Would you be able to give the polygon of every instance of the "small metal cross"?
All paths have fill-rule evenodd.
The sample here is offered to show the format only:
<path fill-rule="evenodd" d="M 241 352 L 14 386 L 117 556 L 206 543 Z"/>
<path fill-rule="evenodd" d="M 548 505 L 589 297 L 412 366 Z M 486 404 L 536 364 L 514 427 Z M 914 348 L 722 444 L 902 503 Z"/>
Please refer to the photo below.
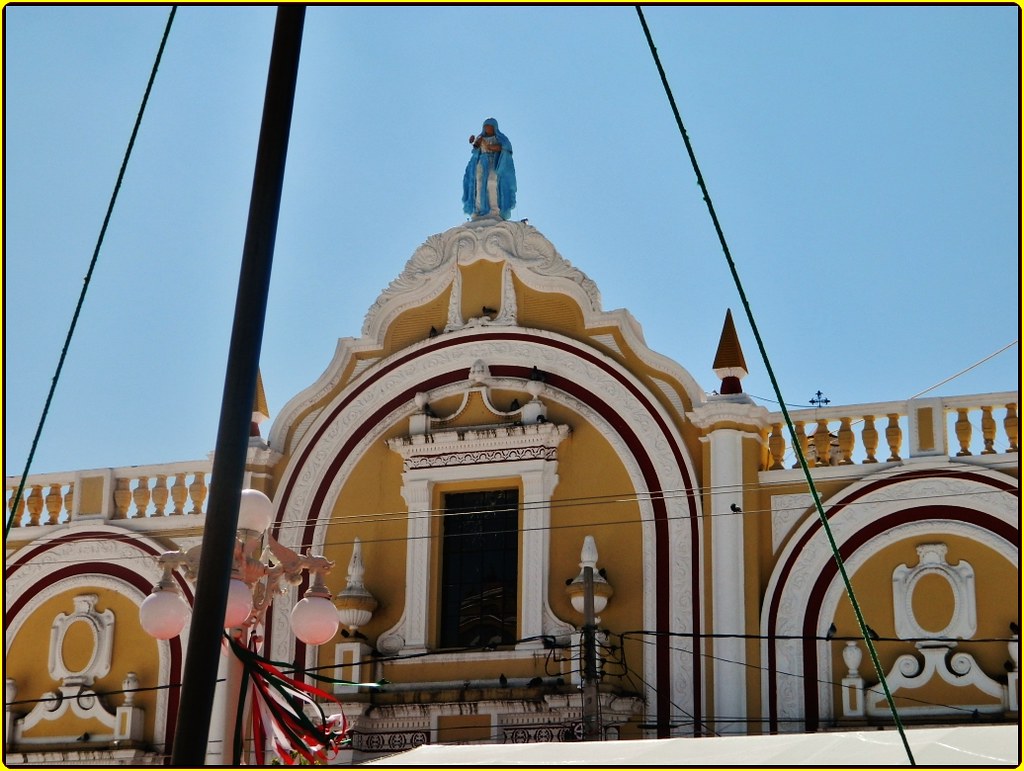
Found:
<path fill-rule="evenodd" d="M 818 390 L 815 395 L 815 397 L 810 399 L 809 402 L 812 405 L 816 407 L 822 407 L 830 403 L 831 400 L 824 396 L 822 392 Z"/>

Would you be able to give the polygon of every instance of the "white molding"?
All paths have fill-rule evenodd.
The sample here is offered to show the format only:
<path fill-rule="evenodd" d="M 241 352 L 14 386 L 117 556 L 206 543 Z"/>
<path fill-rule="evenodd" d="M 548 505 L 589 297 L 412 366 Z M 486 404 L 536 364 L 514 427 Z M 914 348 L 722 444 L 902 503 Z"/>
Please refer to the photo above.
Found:
<path fill-rule="evenodd" d="M 355 383 L 347 384 L 321 412 L 295 448 L 293 458 L 279 480 L 278 490 L 285 490 L 295 476 L 294 488 L 284 510 L 279 512 L 280 540 L 288 546 L 297 545 L 309 515 L 316 521 L 311 547 L 316 549 L 326 541 L 329 520 L 341 489 L 369 447 L 378 442 L 397 424 L 417 412 L 413 398 L 376 422 L 332 474 L 320 512 L 310 512 L 311 496 L 325 481 L 327 470 L 353 432 L 397 393 L 417 391 L 417 385 L 446 372 L 471 368 L 477 361 L 537 368 L 583 384 L 629 419 L 665 490 L 684 490 L 683 474 L 653 414 L 659 417 L 684 460 L 690 480 L 697 481 L 692 462 L 667 410 L 631 372 L 595 349 L 557 333 L 515 328 L 516 332 L 529 335 L 533 340 L 479 340 L 475 338 L 490 331 L 466 329 L 448 335 L 459 344 L 436 350 L 429 339 L 384 359 Z M 686 496 L 667 496 L 665 501 L 668 517 L 671 592 L 670 625 L 674 631 L 692 631 L 693 601 L 690 583 L 692 575 L 689 511 Z M 620 459 L 637 492 L 647 490 L 643 474 L 619 433 L 591 408 L 566 393 L 547 387 L 543 396 L 548 403 L 564 405 L 598 428 Z M 653 629 L 656 623 L 656 600 L 653 506 L 642 494 L 638 502 L 643 527 L 644 628 Z M 691 654 L 672 650 L 672 701 L 688 711 L 693 711 L 694 675 Z M 293 655 L 286 612 L 273 612 L 273 657 L 285 661 Z M 645 646 L 644 679 L 650 684 L 647 697 L 653 705 L 656 676 L 654 646 Z M 491 388 L 526 391 L 527 380 L 515 378 L 491 378 Z M 465 380 L 431 391 L 430 398 L 438 400 L 465 391 Z M 367 389 L 362 386 L 380 368 L 386 368 L 401 357 L 405 361 Z M 320 439 L 300 469 L 295 463 L 317 434 Z M 617 377 L 581 355 L 599 358 Z M 634 393 L 647 393 L 651 411 L 637 399 Z M 345 409 L 334 415 L 335 405 L 351 398 Z M 698 521 L 698 549 L 704 524 Z M 701 510 L 699 492 L 695 490 L 697 510 Z M 423 356 L 409 355 L 422 350 Z"/>
<path fill-rule="evenodd" d="M 771 495 L 772 533 L 772 554 L 777 553 L 780 547 L 792 530 L 794 526 L 806 513 L 813 505 L 813 498 L 810 493 L 797 493 L 799 494 Z"/>
<path fill-rule="evenodd" d="M 402 456 L 404 469 L 408 471 L 445 467 L 459 467 L 530 460 L 555 461 L 557 457 L 557 446 L 570 432 L 570 427 L 548 423 L 529 425 L 512 425 L 451 429 L 433 432 L 427 435 L 417 434 L 388 440 L 388 447 Z"/>
<path fill-rule="evenodd" d="M 909 448 L 907 454 L 912 458 L 919 458 L 933 456 L 949 458 L 948 438 L 945 423 L 946 417 L 941 396 L 908 400 L 905 407 L 907 419 L 908 438 Z M 920 410 L 930 410 L 930 420 L 929 431 L 933 437 L 934 445 L 928 448 L 921 448 L 922 426 L 918 419 Z"/>
<path fill-rule="evenodd" d="M 587 311 L 595 315 L 601 311 L 600 294 L 594 282 L 560 255 L 551 243 L 533 227 L 521 222 L 496 221 L 485 227 L 460 226 L 429 238 L 412 256 L 401 273 L 381 294 L 368 311 L 362 330 L 363 338 L 381 343 L 386 329 L 402 312 L 421 305 L 441 295 L 456 277 L 458 266 L 467 266 L 481 260 L 508 263 L 522 282 L 540 291 L 568 293 Z"/>
<path fill-rule="evenodd" d="M 521 639 L 550 633 L 562 636 L 569 635 L 574 628 L 554 615 L 547 594 L 549 568 L 550 524 L 550 502 L 557 483 L 557 460 L 525 459 L 500 463 L 484 463 L 454 466 L 407 468 L 403 475 L 402 493 L 409 507 L 409 538 L 407 542 L 406 605 L 402 619 L 378 638 L 378 647 L 385 653 L 423 653 L 433 648 L 427 637 L 429 587 L 438 580 L 430 563 L 430 531 L 432 492 L 436 485 L 446 482 L 484 482 L 495 479 L 518 478 L 522 483 L 521 572 L 519 579 L 519 630 Z M 555 447 L 567 433 L 568 427 L 551 427 L 549 440 Z M 407 453 L 422 448 L 393 442 L 391 446 L 409 460 Z M 541 639 L 519 644 L 523 648 L 542 648 Z"/>
<path fill-rule="evenodd" d="M 48 671 L 52 679 L 61 681 L 63 685 L 76 685 L 92 686 L 97 678 L 101 678 L 108 674 L 110 669 L 113 639 L 114 614 L 109 608 L 101 612 L 95 610 L 99 598 L 96 594 L 89 593 L 74 596 L 72 600 L 74 608 L 71 614 L 59 613 L 52 622 L 48 663 Z M 67 664 L 64 657 L 64 642 L 68 631 L 75 623 L 84 624 L 88 630 L 92 641 L 92 651 L 85 666 L 73 671 Z"/>
<path fill-rule="evenodd" d="M 878 551 L 897 541 L 912 540 L 928 537 L 936 533 L 976 540 L 999 554 L 1012 564 L 1017 565 L 1017 553 L 1002 539 L 995 536 L 988 530 L 962 522 L 938 519 L 913 522 L 904 524 L 872 538 L 845 561 L 847 572 L 852 577 Z M 832 673 L 832 645 L 820 639 L 817 644 L 818 654 L 818 681 L 820 718 L 831 719 L 833 696 L 831 679 Z M 820 612 L 815 624 L 818 636 L 824 637 L 828 627 L 834 619 L 840 603 L 847 601 L 845 587 L 837 575 L 830 584 L 822 600 Z M 799 665 L 802 672 L 802 660 Z"/>
<path fill-rule="evenodd" d="M 7 630 L 5 650 L 9 649 L 22 625 L 43 604 L 54 597 L 78 585 L 102 588 L 133 600 L 139 606 L 148 594 L 141 593 L 133 586 L 119 579 L 104 575 L 88 575 L 86 581 L 70 581 L 73 586 L 68 586 L 66 581 L 47 586 L 29 600 Z M 168 693 L 166 689 L 157 691 L 154 715 L 154 731 L 152 743 L 156 749 L 162 750 L 168 716 Z M 170 682 L 170 644 L 166 641 L 154 641 L 157 647 L 158 659 L 156 685 Z M 183 652 L 187 649 L 188 629 L 187 625 L 181 635 Z M 17 596 L 9 587 L 5 592 L 6 597 Z M 157 571 L 157 581 L 161 571 Z"/>
<path fill-rule="evenodd" d="M 732 506 L 743 507 L 743 448 L 744 432 L 730 428 L 714 429 L 709 434 L 711 541 L 711 589 L 713 633 L 738 636 L 715 638 L 713 646 L 715 653 L 712 665 L 714 672 L 715 733 L 747 733 L 748 727 L 743 718 L 747 711 L 746 687 L 747 669 L 745 614 L 746 610 L 745 581 L 744 514 L 731 512 Z"/>
<path fill-rule="evenodd" d="M 624 355 L 614 335 L 609 333 L 605 333 L 591 336 L 591 340 L 607 347 L 620 356 Z"/>
<path fill-rule="evenodd" d="M 20 566 L 4 583 L 5 608 L 9 610 L 14 600 L 34 586 L 43 587 L 30 598 L 15 617 L 7 619 L 9 625 L 5 631 L 5 651 L 9 650 L 26 620 L 51 598 L 73 589 L 102 588 L 140 604 L 149 595 L 121 579 L 101 574 L 80 574 L 55 583 L 46 581 L 54 563 L 112 562 L 130 567 L 131 571 L 155 585 L 161 578 L 163 573 L 154 556 L 139 549 L 134 544 L 145 545 L 160 553 L 167 550 L 167 546 L 135 533 L 111 526 L 94 525 L 85 532 L 105 534 L 106 538 L 60 540 L 68 535 L 66 531 L 50 535 L 24 547 L 9 559 L 7 564 Z M 168 715 L 168 690 L 157 691 L 152 742 L 157 749 L 162 749 Z M 169 641 L 154 641 L 158 653 L 157 684 L 170 682 L 171 653 Z M 42 559 L 19 565 L 27 556 L 49 541 L 60 541 L 42 555 Z M 189 628 L 187 624 L 180 636 L 182 655 L 187 649 Z"/>
<path fill-rule="evenodd" d="M 887 470 L 850 486 L 823 504 L 827 514 L 831 508 L 852 498 L 864 486 L 877 483 L 880 478 L 890 478 L 892 482 L 853 500 L 838 514 L 830 518 L 830 527 L 839 548 L 863 528 L 893 513 L 919 505 L 920 500 L 931 506 L 946 505 L 981 511 L 1015 527 L 1018 523 L 1018 498 L 1012 494 L 974 480 L 950 475 L 958 467 L 940 461 L 941 476 L 900 478 L 897 471 Z M 780 586 L 781 572 L 791 560 L 803 534 L 818 523 L 818 518 L 806 518 L 787 541 L 767 585 L 761 612 L 761 634 L 767 636 L 770 606 L 776 594 L 780 595 L 775 633 L 779 635 L 802 635 L 802 622 L 816 577 L 834 558 L 826 538 L 814 538 L 804 545 L 784 585 Z M 979 541 L 1002 555 L 1013 564 L 1017 564 L 1016 550 L 981 527 L 940 519 L 932 519 L 907 524 L 890 530 L 868 541 L 845 561 L 850 576 L 876 551 L 892 543 L 928 533 L 958 535 Z M 805 716 L 802 643 L 798 640 L 776 640 L 777 703 L 780 730 L 802 730 L 798 721 Z M 819 710 L 821 719 L 828 719 L 832 708 L 831 657 L 829 643 L 823 640 L 818 643 Z M 823 638 L 845 589 L 837 575 L 824 596 L 816 626 L 817 634 Z M 762 674 L 762 708 L 766 723 L 769 712 L 769 673 L 766 667 Z M 982 474 L 995 481 L 1015 483 L 1010 477 L 971 468 L 972 475 Z M 762 659 L 767 662 L 768 642 L 762 641 Z"/>
<path fill-rule="evenodd" d="M 940 638 L 968 638 L 974 635 L 976 628 L 976 600 L 973 567 L 965 560 L 961 560 L 955 565 L 950 565 L 946 560 L 947 545 L 943 543 L 927 543 L 915 547 L 920 559 L 913 568 L 904 563 L 894 569 L 892 578 L 896 636 L 902 639 L 935 637 Z M 926 630 L 917 620 L 913 605 L 914 591 L 920 579 L 929 575 L 938 575 L 950 585 L 954 606 L 952 617 L 942 630 Z M 920 641 L 917 647 L 925 647 L 930 643 Z"/>
<path fill-rule="evenodd" d="M 718 424 L 725 422 L 732 422 L 742 425 L 753 425 L 760 429 L 767 428 L 771 425 L 768 421 L 768 410 L 762 406 L 754 404 L 745 394 L 733 396 L 712 396 L 685 415 L 697 427 L 704 430 L 711 430 Z"/>
<path fill-rule="evenodd" d="M 77 744 L 77 738 L 69 735 L 65 737 L 46 736 L 40 737 L 27 737 L 23 734 L 42 722 L 54 722 L 62 719 L 70 711 L 80 720 L 96 720 L 112 731 L 108 734 L 90 734 L 90 741 L 97 741 L 101 742 L 113 740 L 115 734 L 117 721 L 116 710 L 108 711 L 99 696 L 92 690 L 84 686 L 58 686 L 56 693 L 52 691 L 42 694 L 41 699 L 29 713 L 15 722 L 16 745 L 47 744 L 63 741 Z"/>
<path fill-rule="evenodd" d="M 988 677 L 980 668 L 974 657 L 965 652 L 954 653 L 947 662 L 948 648 L 921 648 L 922 660 L 911 654 L 900 655 L 895 661 L 891 671 L 885 676 L 891 694 L 896 698 L 901 690 L 914 690 L 924 687 L 933 679 L 938 679 L 956 688 L 975 687 L 998 702 L 987 704 L 957 704 L 952 709 L 943 705 L 928 705 L 900 706 L 900 713 L 909 716 L 958 714 L 967 711 L 976 711 L 982 713 L 1002 713 L 1008 706 L 1007 687 Z M 870 685 L 865 688 L 865 708 L 868 715 L 880 717 L 891 713 L 882 690 Z"/>
<path fill-rule="evenodd" d="M 666 379 L 651 376 L 654 383 L 665 396 L 681 418 L 686 415 L 686 407 L 677 391 Z"/>
<path fill-rule="evenodd" d="M 360 338 L 340 338 L 333 357 L 325 371 L 315 382 L 295 396 L 283 407 L 273 425 L 268 440 L 273 449 L 283 452 L 295 450 L 311 422 L 307 414 L 286 449 L 286 438 L 301 413 L 307 412 L 337 389 L 351 359 L 359 354 L 369 355 L 382 349 L 386 329 L 402 313 L 439 297 L 461 277 L 457 267 L 480 261 L 505 262 L 510 273 L 526 286 L 538 292 L 566 294 L 580 306 L 586 329 L 616 327 L 621 332 L 624 344 L 646 365 L 681 384 L 694 406 L 706 401 L 706 393 L 691 375 L 676 362 L 649 349 L 637 320 L 627 310 L 602 311 L 599 289 L 584 273 L 567 261 L 539 231 L 525 223 L 496 220 L 485 224 L 469 223 L 429 237 L 414 253 L 399 276 L 384 290 L 367 312 Z M 504 302 L 500 317 L 501 324 L 507 323 L 511 302 Z M 358 381 L 371 367 L 352 374 L 349 385 Z M 433 341 L 426 340 L 406 348 L 403 355 Z"/>

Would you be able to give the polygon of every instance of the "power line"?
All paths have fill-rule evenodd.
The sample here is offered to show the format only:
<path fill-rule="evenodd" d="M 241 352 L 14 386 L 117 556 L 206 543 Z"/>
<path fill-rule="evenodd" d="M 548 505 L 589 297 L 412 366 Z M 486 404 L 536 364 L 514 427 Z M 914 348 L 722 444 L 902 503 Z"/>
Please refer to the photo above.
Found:
<path fill-rule="evenodd" d="M 768 667 L 748 662 L 742 662 L 708 653 L 700 650 L 699 655 L 704 658 L 745 667 L 751 669 L 770 672 Z M 899 698 L 929 706 L 937 706 L 953 711 L 960 711 L 973 714 L 974 709 L 925 700 L 901 694 Z M 775 674 L 838 687 L 843 685 L 839 682 L 809 676 L 805 673 L 801 674 L 775 669 Z M 691 655 L 695 651 L 681 647 L 669 645 L 670 649 L 676 652 Z M 867 687 L 864 692 L 876 695 L 884 695 L 884 692 L 873 687 Z M 639 637 L 638 641 L 646 645 L 654 645 L 653 641 L 648 641 Z M 759 719 L 750 718 L 751 722 L 763 722 L 768 719 L 763 717 Z M 642 634 L 655 636 L 663 633 L 651 632 L 646 632 Z M 685 637 L 685 633 L 668 633 L 674 635 L 681 635 Z M 729 720 L 735 721 L 736 717 Z M 804 720 L 797 718 L 800 722 Z"/>
<path fill-rule="evenodd" d="M 492 531 L 497 534 L 517 532 L 521 533 L 607 527 L 613 526 L 650 524 L 649 520 L 629 519 L 576 521 L 563 524 Z M 959 497 L 972 498 L 989 495 L 1004 495 L 1007 491 L 997 490 L 939 494 L 932 496 L 918 496 L 877 499 L 865 502 L 852 501 L 842 503 L 845 508 L 863 505 L 874 505 L 881 502 L 913 504 L 938 498 L 942 499 Z M 105 540 L 125 544 L 141 543 L 161 538 L 196 537 L 195 529 L 153 531 L 143 534 L 126 534 L 122 536 L 104 536 Z M 399 535 L 391 537 L 361 538 L 362 544 L 405 542 L 420 540 L 438 540 L 446 538 L 457 538 L 462 536 L 439 532 L 418 536 Z M 404 511 L 392 514 L 376 515 L 358 515 L 360 519 L 346 518 L 340 523 L 332 519 L 323 521 L 324 525 L 349 526 L 379 524 L 377 517 L 393 516 L 400 517 L 408 516 Z M 755 509 L 736 512 L 724 511 L 699 515 L 702 519 L 714 517 L 734 517 L 768 515 L 774 513 L 774 509 Z M 58 565 L 79 563 L 80 559 L 36 559 L 30 560 L 15 560 L 8 563 L 8 568 L 34 564 Z M 302 543 L 297 548 L 324 548 L 332 546 L 347 546 L 353 544 L 352 540 L 333 540 L 320 543 Z M 131 560 L 154 560 L 154 555 L 140 554 L 112 560 L 118 564 Z M 678 516 L 668 515 L 666 521 L 688 520 L 689 515 Z M 440 510 L 428 515 L 434 519 L 442 519 L 446 514 Z M 305 528 L 309 523 L 291 523 L 290 528 Z M 108 524 L 116 525 L 117 519 Z M 799 507 L 802 510 L 810 507 Z M 798 507 L 791 507 L 787 511 Z"/>
<path fill-rule="evenodd" d="M 939 382 L 908 398 L 908 400 L 917 398 L 941 386 L 966 373 L 1007 350 L 1019 342 L 1015 339 L 998 350 Z"/>
<path fill-rule="evenodd" d="M 32 462 L 62 370 L 100 251 L 134 145 L 148 100 L 177 9 L 176 5 L 171 7 L 168 18 L 122 162 L 100 230 L 93 254 L 83 281 L 83 286 L 71 320 L 67 334 L 30 449 L 18 488 L 13 500 L 12 512 L 17 511 Z M 6 541 L 14 514 L 5 523 L 4 539 Z"/>
<path fill-rule="evenodd" d="M 641 8 L 638 4 L 636 9 L 653 59 L 656 65 L 678 127 L 680 135 L 685 145 L 695 174 L 742 304 L 791 437 L 796 453 L 821 520 L 823 532 L 827 537 L 873 664 L 884 690 L 896 726 L 911 764 L 916 765 L 895 704 L 890 694 L 884 673 L 881 668 L 841 555 L 832 533 L 817 490 L 802 449 L 799 445 L 797 431 L 786 407 L 784 399 L 730 251 L 677 106 Z"/>
<path fill-rule="evenodd" d="M 346 669 L 369 664 L 390 664 L 443 654 L 475 652 L 493 652 L 497 661 L 505 649 L 521 643 L 544 639 L 552 642 L 549 652 L 549 658 L 554 651 L 569 649 L 569 645 L 554 645 L 554 636 L 542 635 L 512 641 L 497 651 L 486 646 L 467 646 L 411 654 L 373 655 L 345 664 L 332 663 L 310 667 L 298 667 L 286 662 L 272 662 L 285 674 L 307 676 L 322 682 L 349 684 L 349 680 L 342 680 L 318 674 L 325 670 Z M 608 636 L 620 639 L 619 645 L 600 645 L 609 654 L 603 659 L 602 670 L 606 675 L 609 665 L 622 667 L 625 674 L 608 676 L 629 678 L 634 674 L 652 692 L 658 691 L 626 662 L 626 648 L 624 643 L 629 640 L 648 646 L 655 645 L 654 641 L 645 638 L 663 636 L 682 638 L 736 638 L 787 641 L 810 639 L 827 640 L 821 636 L 791 635 L 760 635 L 680 632 L 649 630 L 630 630 L 621 633 L 603 630 Z M 181 682 L 154 686 L 94 691 L 89 696 L 106 697 L 134 693 L 162 691 L 181 687 Z M 704 658 L 768 672 L 768 667 L 748 662 L 742 662 L 702 651 L 698 654 Z M 56 701 L 75 697 L 50 696 L 33 699 L 20 699 L 9 703 L 10 706 L 31 705 Z M 841 683 L 777 669 L 777 675 L 799 678 L 838 687 Z M 931 706 L 937 706 L 971 713 L 972 709 L 914 698 L 900 694 L 900 698 Z M 1006 643 L 1013 638 L 982 638 L 975 640 L 956 640 L 962 643 Z M 700 721 L 678 704 L 670 702 L 680 713 L 714 733 L 705 721 Z M 912 643 L 920 638 L 880 638 L 880 641 Z M 765 718 L 738 717 L 728 718 L 731 723 L 743 720 L 750 722 L 763 722 Z M 694 650 L 669 644 L 669 648 L 676 652 L 691 655 Z M 839 642 L 858 639 L 847 637 L 833 637 L 833 641 Z M 381 692 L 386 694 L 389 683 L 382 683 Z M 881 691 L 868 688 L 866 692 L 880 695 Z M 617 651 L 620 655 L 619 659 L 611 656 Z M 219 678 L 216 682 L 225 682 L 224 678 Z M 223 740 L 211 739 L 211 743 Z"/>
<path fill-rule="evenodd" d="M 984 363 L 1001 354 L 1020 342 L 1016 339 L 974 363 L 919 392 L 906 398 L 907 401 L 917 398 L 963 375 Z M 757 400 L 773 404 L 779 404 L 777 399 L 756 395 L 748 392 L 747 395 Z M 814 408 L 813 404 L 791 403 L 787 402 L 785 406 L 807 409 Z"/>
<path fill-rule="evenodd" d="M 519 504 L 519 510 L 526 511 L 547 508 L 553 512 L 561 509 L 625 503 L 652 502 L 684 498 L 698 500 L 713 493 L 757 493 L 772 494 L 772 486 L 761 481 L 711 485 L 700 485 L 688 488 L 673 488 L 656 491 L 633 491 L 584 496 L 576 496 Z M 158 535 L 168 537 L 175 534 L 188 535 L 199 525 L 187 525 L 192 514 L 177 515 L 164 513 L 129 516 L 105 521 L 115 526 L 120 522 L 136 522 L 144 520 L 162 521 L 177 518 L 183 523 L 180 529 L 161 530 Z M 847 466 L 823 466 L 814 468 L 829 470 L 829 482 L 859 481 L 871 474 L 877 464 L 858 463 Z M 374 521 L 386 517 L 405 517 L 411 512 L 398 510 L 334 515 L 318 521 L 323 524 L 342 524 L 348 522 Z M 979 472 L 990 471 L 1016 470 L 1019 464 L 1013 458 L 976 467 Z M 955 478 L 963 476 L 965 468 L 928 468 L 929 476 Z M 412 512 L 419 516 L 443 517 L 449 512 L 443 508 L 430 508 Z M 299 527 L 304 529 L 309 522 L 278 522 L 279 529 Z M 701 516 L 728 516 L 733 512 L 710 512 Z M 68 523 L 69 519 L 63 511 L 60 521 L 46 525 Z M 905 481 L 904 477 L 894 476 L 886 480 L 894 483 Z M 768 513 L 768 509 L 748 510 L 742 513 Z M 885 468 L 902 468 L 908 472 L 914 471 L 902 465 Z M 13 501 L 8 501 L 8 508 L 13 509 Z M 835 473 L 848 468 L 847 473 Z M 22 520 L 28 515 L 22 511 Z M 916 500 L 913 496 L 904 500 Z M 973 495 L 987 493 L 969 493 Z M 23 524 L 19 527 L 32 526 Z"/>

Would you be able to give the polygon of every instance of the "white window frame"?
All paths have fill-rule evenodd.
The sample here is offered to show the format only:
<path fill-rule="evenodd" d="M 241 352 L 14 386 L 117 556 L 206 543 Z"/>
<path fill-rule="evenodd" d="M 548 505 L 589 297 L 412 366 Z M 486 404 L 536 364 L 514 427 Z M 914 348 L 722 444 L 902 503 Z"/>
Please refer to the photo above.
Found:
<path fill-rule="evenodd" d="M 575 629 L 555 616 L 550 607 L 547 594 L 550 558 L 550 501 L 558 483 L 556 447 L 569 432 L 568 426 L 544 423 L 533 426 L 508 427 L 485 431 L 461 430 L 393 440 L 388 444 L 405 458 L 402 493 L 408 509 L 405 609 L 398 623 L 378 638 L 378 647 L 385 653 L 427 653 L 435 648 L 429 636 L 430 590 L 437 577 L 431 574 L 431 541 L 434 492 L 437 486 L 452 483 L 479 483 L 483 488 L 499 480 L 519 480 L 522 492 L 521 568 L 519 575 L 518 631 L 522 640 L 515 649 L 543 649 L 542 634 L 565 638 Z M 492 460 L 502 456 L 516 458 L 509 460 Z"/>

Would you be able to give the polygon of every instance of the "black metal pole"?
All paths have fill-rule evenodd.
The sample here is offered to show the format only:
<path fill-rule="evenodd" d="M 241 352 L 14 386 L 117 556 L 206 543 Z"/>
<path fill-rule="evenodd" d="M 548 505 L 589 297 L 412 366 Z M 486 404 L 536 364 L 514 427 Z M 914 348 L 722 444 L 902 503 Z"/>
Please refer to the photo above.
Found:
<path fill-rule="evenodd" d="M 596 646 L 596 628 L 594 604 L 594 567 L 586 566 L 583 571 L 585 592 L 584 599 L 584 616 L 583 637 L 584 655 L 583 678 L 583 715 L 584 739 L 588 741 L 601 740 L 602 730 L 600 725 Z"/>
<path fill-rule="evenodd" d="M 278 8 L 259 140 L 222 401 L 194 609 L 191 624 L 171 760 L 173 766 L 199 766 L 205 763 L 223 633 L 223 622 L 232 567 L 238 513 L 267 302 L 305 11 L 304 5 L 283 5 Z"/>

